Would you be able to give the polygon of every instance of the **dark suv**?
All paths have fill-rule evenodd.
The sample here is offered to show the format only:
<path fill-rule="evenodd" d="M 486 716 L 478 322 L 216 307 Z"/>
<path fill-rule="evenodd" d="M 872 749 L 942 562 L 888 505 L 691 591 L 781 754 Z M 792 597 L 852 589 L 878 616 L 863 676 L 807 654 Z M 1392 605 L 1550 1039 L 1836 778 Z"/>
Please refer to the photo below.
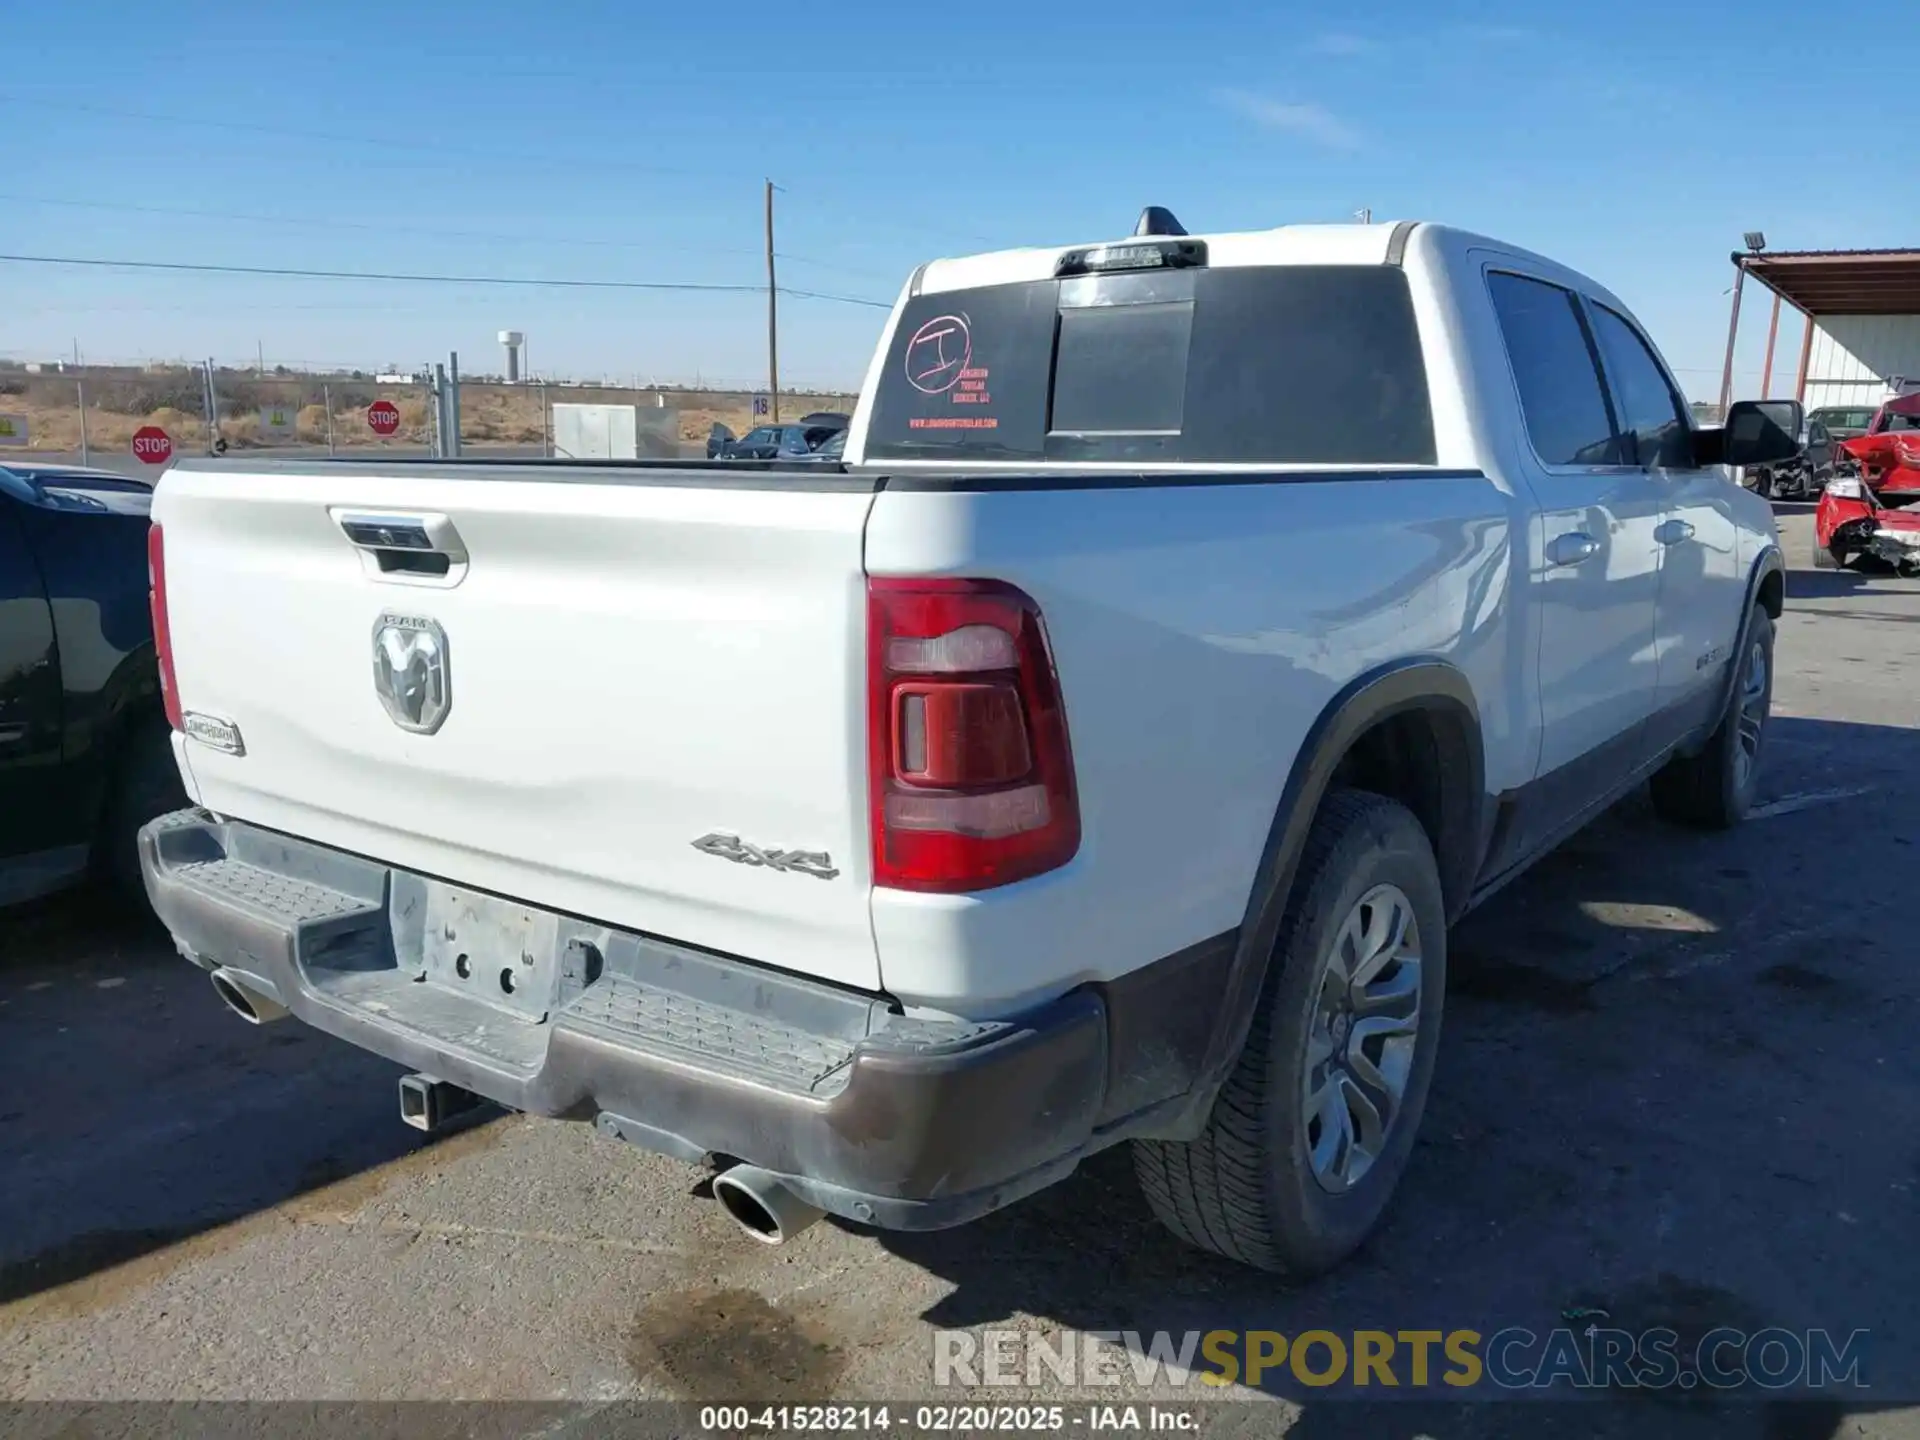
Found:
<path fill-rule="evenodd" d="M 128 477 L 73 467 L 10 464 L 0 470 L 0 905 L 32 899 L 94 874 L 117 884 L 128 898 L 144 898 L 134 845 L 136 831 L 150 818 L 185 804 L 161 696 L 149 600 L 148 539 L 152 486 Z"/>

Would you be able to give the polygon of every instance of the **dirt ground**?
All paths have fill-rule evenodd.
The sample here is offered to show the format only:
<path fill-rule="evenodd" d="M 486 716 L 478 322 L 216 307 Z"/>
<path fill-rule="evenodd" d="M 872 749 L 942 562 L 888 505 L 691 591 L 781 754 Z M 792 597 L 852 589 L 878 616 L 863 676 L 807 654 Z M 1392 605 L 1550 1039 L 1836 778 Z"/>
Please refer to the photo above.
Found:
<path fill-rule="evenodd" d="M 1385 1231 L 1355 1261 L 1325 1280 L 1293 1289 L 1186 1249 L 1156 1227 L 1134 1190 L 1125 1153 L 1103 1155 L 1066 1182 L 969 1229 L 901 1236 L 824 1222 L 778 1250 L 747 1243 L 720 1213 L 698 1172 L 557 1123 L 498 1117 L 431 1144 L 398 1122 L 394 1068 L 291 1023 L 251 1030 L 230 1016 L 161 936 L 110 922 L 86 896 L 0 919 L 0 1399 L 513 1400 L 596 1406 L 631 1401 L 966 1399 L 932 1388 L 934 1333 L 954 1327 L 1060 1332 L 1555 1327 L 1570 1313 L 1698 1335 L 1714 1325 L 1870 1331 L 1868 1383 L 1798 1405 L 1649 1397 L 1618 1403 L 1363 1404 L 1348 1392 L 1230 1391 L 1242 1404 L 1205 1416 L 1205 1432 L 1389 1440 L 1579 1436 L 1920 1437 L 1920 1391 L 1920 1000 L 1912 883 L 1920 837 L 1920 585 L 1809 568 L 1807 515 L 1785 517 L 1792 563 L 1763 804 L 1751 823 L 1724 837 L 1680 833 L 1628 800 L 1459 929 L 1439 1072 L 1416 1157 Z M 990 1400 L 1120 1403 L 1155 1398 L 1129 1385 L 1096 1393 L 1044 1384 Z M 592 1433 L 592 1410 L 559 1409 L 545 1433 Z"/>
<path fill-rule="evenodd" d="M 289 437 L 263 433 L 260 413 L 223 414 L 219 433 L 233 447 L 325 446 L 331 433 L 337 448 L 352 449 L 423 445 L 429 439 L 429 399 L 423 390 L 380 386 L 379 395 L 392 400 L 401 415 L 397 432 L 388 441 L 370 431 L 364 404 L 334 403 L 330 428 L 328 405 L 311 397 L 321 394 L 317 382 L 284 386 L 294 433 Z M 606 388 L 515 386 L 470 383 L 462 386 L 461 434 L 465 445 L 540 445 L 548 423 L 544 406 L 565 403 L 656 406 L 656 392 Z M 84 417 L 88 444 L 94 462 L 129 455 L 133 433 L 144 425 L 160 426 L 182 453 L 204 450 L 208 437 L 204 411 L 167 406 L 131 413 L 90 404 Z M 70 389 L 42 387 L 22 396 L 0 396 L 0 412 L 26 415 L 31 454 L 76 453 L 81 449 L 81 414 Z M 751 396 L 693 392 L 683 395 L 665 392 L 664 407 L 676 410 L 681 440 L 703 442 L 716 421 L 743 435 L 755 422 Z M 853 397 L 842 395 L 781 395 L 782 419 L 791 421 L 816 410 L 852 411 Z M 273 381 L 257 387 L 272 395 Z M 371 394 L 374 388 L 364 384 L 353 387 Z"/>

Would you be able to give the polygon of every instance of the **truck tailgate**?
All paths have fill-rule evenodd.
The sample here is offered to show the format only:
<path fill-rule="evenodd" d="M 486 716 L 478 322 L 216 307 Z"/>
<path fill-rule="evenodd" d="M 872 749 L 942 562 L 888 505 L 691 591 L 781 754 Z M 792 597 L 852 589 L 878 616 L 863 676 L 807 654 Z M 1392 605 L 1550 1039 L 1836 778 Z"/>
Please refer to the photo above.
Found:
<path fill-rule="evenodd" d="M 189 740 L 184 749 L 200 802 L 215 812 L 524 902 L 873 990 L 880 985 L 870 918 L 864 734 L 864 526 L 872 495 L 862 482 L 775 474 L 717 479 L 697 471 L 192 462 L 167 472 L 157 495 L 176 676 L 183 709 L 237 726 L 244 754 Z M 419 659 L 406 638 L 435 633 L 443 650 L 446 714 L 431 734 L 404 729 L 377 688 L 376 674 Z M 428 563 L 381 547 L 379 521 L 405 541 L 421 531 L 450 559 L 445 575 L 381 568 Z M 814 853 L 797 867 L 757 862 L 777 851 Z"/>

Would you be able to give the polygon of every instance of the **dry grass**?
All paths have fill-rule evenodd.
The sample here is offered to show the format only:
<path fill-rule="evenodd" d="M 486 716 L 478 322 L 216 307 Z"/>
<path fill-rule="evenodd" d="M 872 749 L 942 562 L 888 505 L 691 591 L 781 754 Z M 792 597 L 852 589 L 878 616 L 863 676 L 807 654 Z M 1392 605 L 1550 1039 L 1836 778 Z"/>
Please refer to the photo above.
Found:
<path fill-rule="evenodd" d="M 537 387 L 466 385 L 461 392 L 463 445 L 539 445 L 544 435 L 542 393 Z M 119 395 L 89 406 L 86 413 L 86 440 L 96 452 L 126 452 L 136 429 L 149 424 L 161 426 L 180 449 L 202 449 L 208 438 L 204 418 L 173 403 L 147 407 Z M 81 449 L 81 418 L 71 381 L 29 384 L 23 393 L 0 394 L 0 412 L 27 415 L 32 450 L 70 452 Z M 376 447 L 385 444 L 419 446 L 428 441 L 428 399 L 424 393 L 380 386 L 378 393 L 396 404 L 402 417 L 395 436 L 380 438 L 367 427 L 365 402 L 357 392 L 349 405 L 336 393 L 332 412 L 332 439 L 338 448 Z M 665 408 L 677 410 L 681 439 L 692 443 L 704 440 L 716 420 L 740 434 L 753 425 L 750 395 L 667 391 Z M 318 401 L 320 381 L 267 382 L 249 385 L 267 403 L 297 405 L 296 442 L 322 446 L 329 441 L 328 406 Z M 550 403 L 633 404 L 656 409 L 654 393 L 550 386 L 545 395 Z M 262 433 L 258 410 L 223 414 L 219 432 L 236 450 L 288 443 Z M 813 410 L 852 410 L 853 397 L 842 395 L 787 396 L 781 399 L 782 419 L 792 420 Z M 375 393 L 367 384 L 342 384 L 334 390 Z"/>

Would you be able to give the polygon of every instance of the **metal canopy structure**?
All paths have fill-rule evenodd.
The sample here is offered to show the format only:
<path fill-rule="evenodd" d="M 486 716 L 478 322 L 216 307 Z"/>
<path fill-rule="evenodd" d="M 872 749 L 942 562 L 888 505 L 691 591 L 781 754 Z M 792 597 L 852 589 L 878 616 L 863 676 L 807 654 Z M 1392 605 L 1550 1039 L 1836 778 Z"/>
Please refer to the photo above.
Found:
<path fill-rule="evenodd" d="M 1732 398 L 1733 365 L 1743 281 L 1750 273 L 1773 292 L 1774 299 L 1762 375 L 1763 399 L 1770 380 L 1782 299 L 1801 311 L 1805 320 L 1794 398 L 1804 398 L 1815 321 L 1822 317 L 1858 315 L 1920 315 L 1920 249 L 1909 248 L 1779 252 L 1753 248 L 1730 254 L 1736 270 L 1732 313 L 1720 399 L 1722 414 Z M 1756 232 L 1748 237 L 1750 246 L 1764 246 L 1764 236 Z"/>
<path fill-rule="evenodd" d="M 1920 314 L 1920 249 L 1734 253 L 1732 260 L 1806 315 Z"/>

